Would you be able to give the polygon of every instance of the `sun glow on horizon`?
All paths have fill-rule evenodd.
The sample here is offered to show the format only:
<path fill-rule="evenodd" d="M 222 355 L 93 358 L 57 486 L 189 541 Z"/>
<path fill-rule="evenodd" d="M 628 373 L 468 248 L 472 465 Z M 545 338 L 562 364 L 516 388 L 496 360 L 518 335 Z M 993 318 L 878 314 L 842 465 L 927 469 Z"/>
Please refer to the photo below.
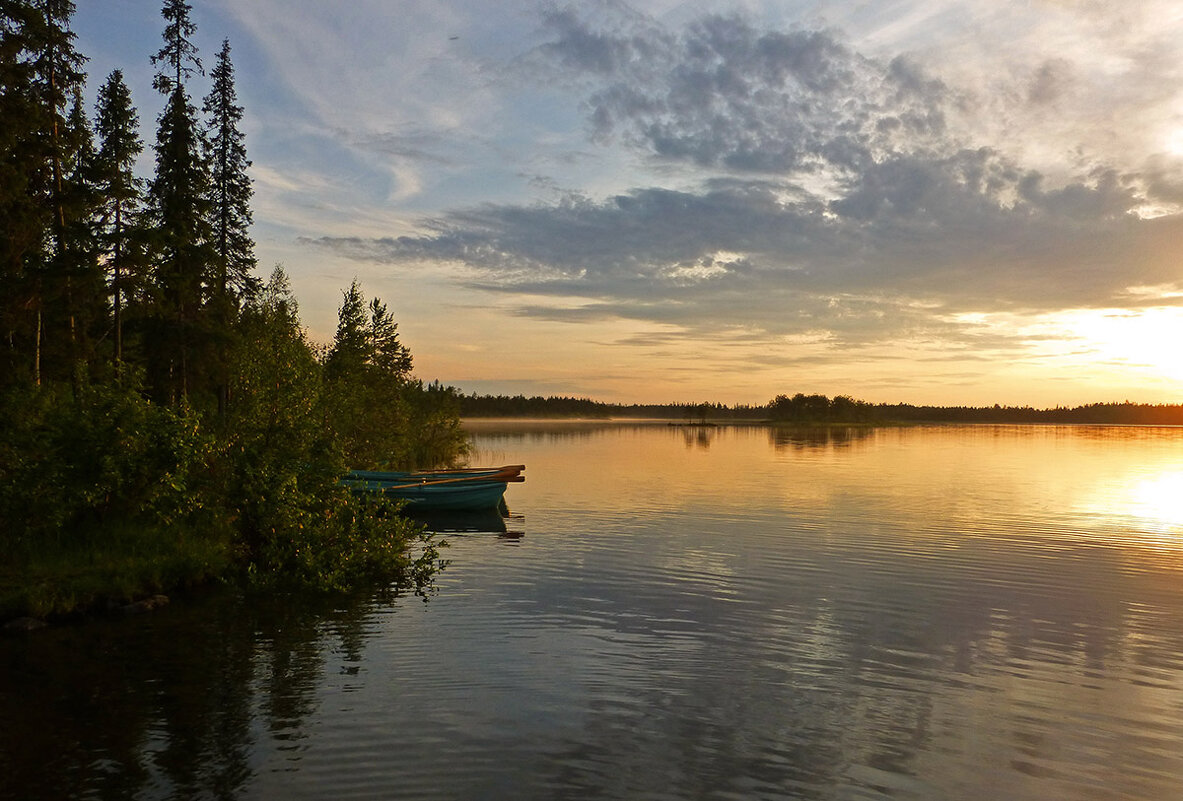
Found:
<path fill-rule="evenodd" d="M 1183 349 L 1179 344 L 1183 337 L 1183 309 L 1171 307 L 1155 307 L 1141 310 L 1124 310 L 1114 309 L 1079 311 L 1069 313 L 1065 322 L 1071 333 L 1103 360 L 1121 362 L 1131 367 L 1173 380 L 1183 381 Z"/>

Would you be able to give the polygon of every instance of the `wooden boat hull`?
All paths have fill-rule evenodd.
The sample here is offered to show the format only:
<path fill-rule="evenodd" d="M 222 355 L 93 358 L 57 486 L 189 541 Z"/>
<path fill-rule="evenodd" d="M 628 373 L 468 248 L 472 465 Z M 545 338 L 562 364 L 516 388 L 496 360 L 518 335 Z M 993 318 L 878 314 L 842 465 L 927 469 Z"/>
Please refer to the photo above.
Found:
<path fill-rule="evenodd" d="M 380 492 L 388 497 L 403 500 L 411 511 L 433 510 L 452 511 L 497 510 L 504 505 L 503 497 L 508 483 L 524 481 L 523 464 L 496 468 L 487 468 L 417 472 L 411 473 L 392 471 L 352 471 L 341 481 L 356 491 Z"/>

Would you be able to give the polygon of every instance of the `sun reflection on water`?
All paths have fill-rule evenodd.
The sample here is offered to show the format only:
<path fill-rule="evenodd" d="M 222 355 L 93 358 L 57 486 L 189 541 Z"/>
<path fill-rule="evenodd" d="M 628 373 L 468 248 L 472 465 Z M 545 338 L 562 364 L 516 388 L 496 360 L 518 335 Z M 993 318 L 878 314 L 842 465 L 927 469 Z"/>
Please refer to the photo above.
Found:
<path fill-rule="evenodd" d="M 1140 518 L 1157 531 L 1183 534 L 1183 469 L 1162 473 L 1133 482 L 1128 489 L 1128 512 L 1133 516 Z"/>

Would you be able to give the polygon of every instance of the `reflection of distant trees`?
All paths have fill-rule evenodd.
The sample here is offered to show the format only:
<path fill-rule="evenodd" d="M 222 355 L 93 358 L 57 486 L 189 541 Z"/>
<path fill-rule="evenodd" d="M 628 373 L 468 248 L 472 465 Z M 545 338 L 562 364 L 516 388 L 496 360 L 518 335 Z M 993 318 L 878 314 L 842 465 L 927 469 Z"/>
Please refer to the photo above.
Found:
<path fill-rule="evenodd" d="M 623 429 L 655 426 L 654 422 L 630 421 L 617 422 L 523 421 L 498 422 L 470 421 L 465 425 L 468 435 L 479 437 L 480 450 L 496 449 L 497 446 L 546 443 L 557 444 L 586 441 L 619 433 Z M 735 428 L 767 428 L 769 440 L 775 448 L 809 448 L 850 445 L 873 435 L 876 430 L 874 426 L 829 424 L 813 425 L 769 426 L 765 424 L 718 425 L 670 425 L 670 431 L 677 430 L 688 448 L 708 449 L 716 438 Z M 667 423 L 656 423 L 664 427 Z"/>
<path fill-rule="evenodd" d="M 668 423 L 664 421 L 627 420 L 621 421 L 597 420 L 541 420 L 520 419 L 503 421 L 477 420 L 466 420 L 463 427 L 468 435 L 480 437 L 483 443 L 542 443 L 559 444 L 572 441 L 586 441 L 627 430 L 656 426 L 667 427 Z"/>
<path fill-rule="evenodd" d="M 777 451 L 788 448 L 797 449 L 810 449 L 837 446 L 848 446 L 866 439 L 874 434 L 875 428 L 830 425 L 828 426 L 817 426 L 772 427 L 768 428 L 769 440 Z"/>
<path fill-rule="evenodd" d="M 560 443 L 566 441 L 585 441 L 619 429 L 621 425 L 605 422 L 547 421 L 525 420 L 523 419 L 492 423 L 485 421 L 474 422 L 468 421 L 464 423 L 464 430 L 471 436 L 479 436 L 485 443 Z"/>
<path fill-rule="evenodd" d="M 687 449 L 697 448 L 701 450 L 709 450 L 715 435 L 718 429 L 714 426 L 689 425 L 681 428 L 682 436 Z"/>

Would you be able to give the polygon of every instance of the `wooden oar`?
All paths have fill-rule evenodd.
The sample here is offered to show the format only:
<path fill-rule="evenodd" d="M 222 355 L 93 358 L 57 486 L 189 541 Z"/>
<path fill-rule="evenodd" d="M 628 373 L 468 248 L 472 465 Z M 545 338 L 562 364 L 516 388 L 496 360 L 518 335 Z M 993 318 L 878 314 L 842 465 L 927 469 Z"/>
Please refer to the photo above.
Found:
<path fill-rule="evenodd" d="M 437 475 L 441 474 L 454 475 L 455 477 L 435 479 L 421 479 L 412 483 L 384 484 L 380 478 L 367 478 L 360 476 L 351 480 L 362 483 L 364 489 L 375 490 L 397 490 L 444 484 L 470 482 L 522 483 L 526 477 L 519 475 L 526 465 L 508 465 L 498 468 L 474 468 L 433 471 L 421 471 L 421 475 Z M 413 478 L 414 474 L 410 474 L 407 478 Z M 357 471 L 363 473 L 371 471 Z"/>
<path fill-rule="evenodd" d="M 488 475 L 472 475 L 453 478 L 431 480 L 402 484 L 381 486 L 377 489 L 386 490 L 409 489 L 421 487 L 468 482 L 469 483 L 481 483 L 485 482 L 496 483 L 506 483 L 511 482 L 520 483 L 525 481 L 525 477 L 515 473 L 497 473 Z"/>

